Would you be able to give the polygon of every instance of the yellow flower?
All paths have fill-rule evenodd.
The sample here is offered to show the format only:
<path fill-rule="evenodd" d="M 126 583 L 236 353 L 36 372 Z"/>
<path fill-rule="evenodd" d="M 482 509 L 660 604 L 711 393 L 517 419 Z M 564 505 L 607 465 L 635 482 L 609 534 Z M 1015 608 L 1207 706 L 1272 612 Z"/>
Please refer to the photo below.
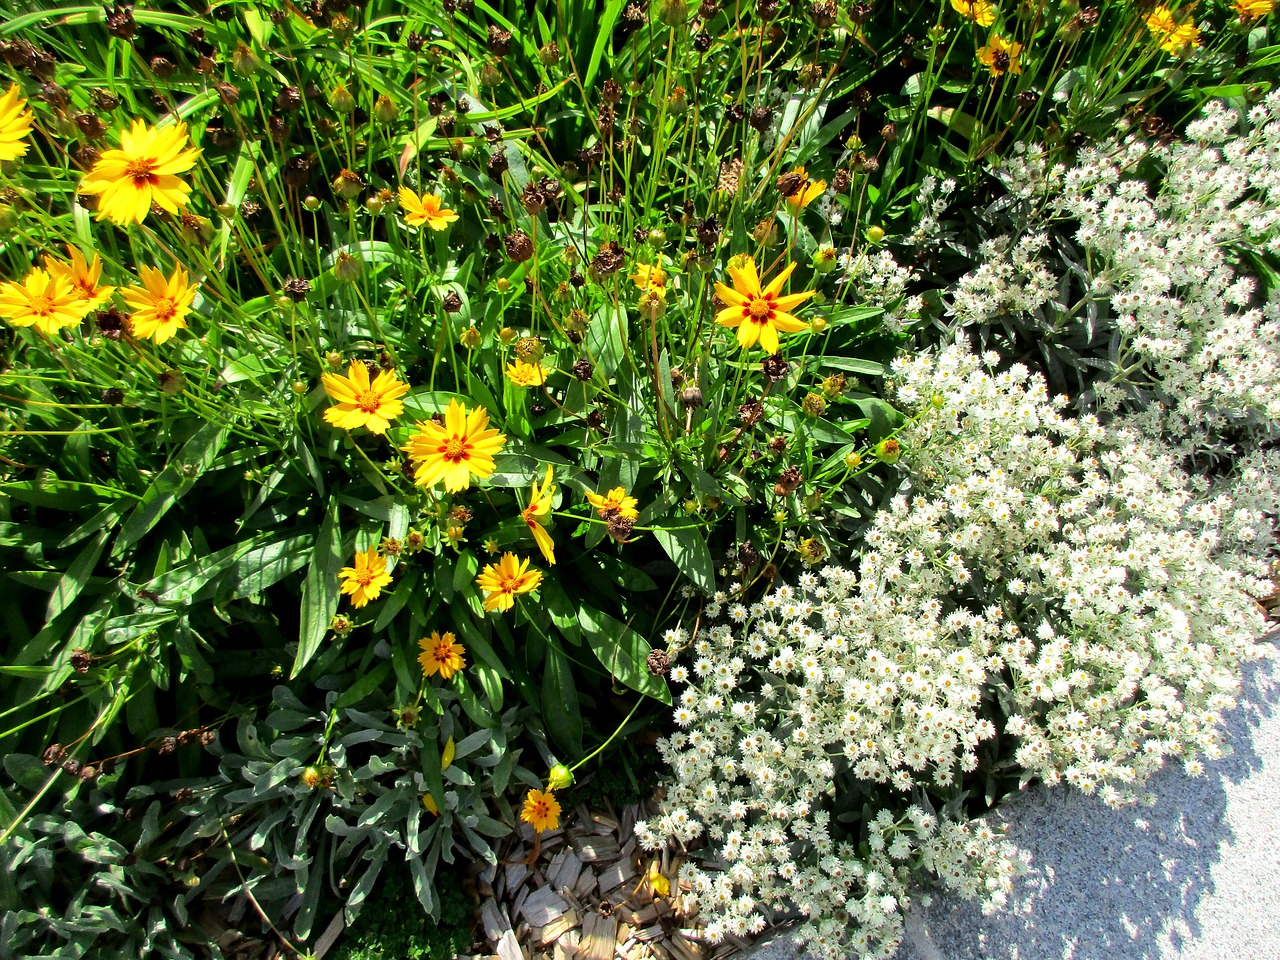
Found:
<path fill-rule="evenodd" d="M 561 806 L 555 798 L 552 790 L 541 791 L 532 788 L 527 794 L 521 815 L 523 821 L 532 825 L 535 831 L 540 833 L 545 830 L 558 828 Z"/>
<path fill-rule="evenodd" d="M 456 745 L 454 740 L 451 736 L 447 741 L 441 757 L 441 768 L 442 774 L 452 763 L 456 754 Z M 423 808 L 437 816 L 441 813 L 431 794 L 422 794 L 420 798 Z M 452 637 L 447 632 L 446 637 Z M 428 641 L 424 640 L 419 643 L 425 643 Z"/>
<path fill-rule="evenodd" d="M 637 519 L 639 515 L 637 508 L 638 500 L 634 497 L 628 496 L 625 487 L 620 486 L 611 489 L 605 494 L 594 494 L 589 492 L 584 495 L 602 518 L 607 519 L 614 515 L 633 521 Z"/>
<path fill-rule="evenodd" d="M 387 571 L 386 559 L 378 554 L 377 548 L 373 547 L 363 552 L 356 552 L 353 567 L 344 567 L 339 572 L 339 576 L 345 580 L 340 589 L 342 594 L 350 594 L 352 607 L 361 608 L 370 601 L 378 598 L 383 588 L 392 582 L 392 577 Z"/>
<path fill-rule="evenodd" d="M 505 374 L 510 381 L 521 387 L 537 386 L 543 384 L 547 377 L 547 370 L 539 363 L 529 363 L 522 360 L 518 360 L 506 367 Z"/>
<path fill-rule="evenodd" d="M 398 399 L 410 390 L 408 384 L 400 381 L 394 371 L 381 371 L 371 383 L 368 368 L 362 361 L 353 360 L 349 365 L 347 376 L 327 373 L 321 375 L 322 384 L 328 394 L 337 404 L 325 409 L 324 418 L 331 425 L 349 431 L 362 426 L 377 435 L 385 434 L 391 420 L 403 413 L 403 403 Z"/>
<path fill-rule="evenodd" d="M 420 421 L 416 423 L 417 431 L 401 450 L 409 454 L 415 466 L 415 485 L 433 486 L 443 481 L 447 491 L 452 493 L 469 488 L 471 475 L 481 478 L 489 476 L 495 468 L 494 458 L 505 442 L 506 436 L 489 427 L 489 419 L 486 409 L 480 408 L 470 411 L 455 399 L 451 399 L 442 424 Z"/>
<path fill-rule="evenodd" d="M 988 68 L 992 76 L 999 77 L 1007 71 L 1018 75 L 1023 71 L 1018 59 L 1023 48 L 1020 43 L 1008 40 L 996 34 L 992 34 L 988 39 L 988 44 L 977 49 L 977 57 L 982 64 Z"/>
<path fill-rule="evenodd" d="M 527 557 L 522 561 L 513 553 L 504 553 L 497 563 L 486 565 L 476 580 L 477 585 L 487 593 L 482 605 L 486 611 L 505 611 L 511 609 L 516 595 L 528 593 L 539 587 L 542 577 L 541 571 L 528 569 L 530 561 Z"/>
<path fill-rule="evenodd" d="M 667 274 L 661 263 L 651 265 L 638 262 L 635 267 L 635 272 L 629 276 L 633 283 L 642 290 L 653 288 L 664 288 L 667 278 Z"/>
<path fill-rule="evenodd" d="M 456 636 L 451 632 L 445 632 L 442 636 L 434 630 L 430 638 L 422 638 L 418 644 L 423 651 L 418 658 L 425 677 L 430 677 L 438 672 L 443 680 L 447 680 L 466 666 L 464 646 L 456 642 Z"/>
<path fill-rule="evenodd" d="M 68 244 L 69 263 L 48 255 L 43 258 L 47 269 L 52 276 L 61 278 L 66 286 L 82 300 L 86 301 L 88 309 L 92 310 L 108 302 L 115 289 L 113 286 L 99 286 L 98 282 L 101 277 L 103 266 L 100 256 L 95 252 L 91 265 L 87 263 L 83 254 L 76 248 Z"/>
<path fill-rule="evenodd" d="M 556 489 L 552 483 L 553 477 L 553 466 L 548 465 L 546 475 L 541 487 L 535 479 L 533 483 L 529 503 L 522 511 L 521 515 L 534 537 L 536 543 L 549 565 L 555 565 L 554 546 L 552 538 L 539 521 L 539 517 L 545 517 L 550 514 Z"/>
<path fill-rule="evenodd" d="M 733 289 L 716 281 L 716 293 L 726 305 L 715 317 L 718 324 L 738 328 L 737 339 L 742 348 L 749 349 L 758 342 L 768 354 L 776 354 L 779 347 L 778 332 L 800 332 L 808 329 L 807 325 L 788 313 L 814 295 L 814 290 L 783 296 L 779 293 L 796 266 L 793 261 L 766 286 L 762 288 L 754 260 L 748 256 L 731 260 L 728 269 L 733 282 Z"/>
<path fill-rule="evenodd" d="M 53 335 L 63 328 L 79 324 L 91 309 L 91 305 L 79 297 L 79 292 L 63 279 L 41 268 L 33 268 L 22 281 L 11 281 L 0 284 L 0 316 L 16 327 L 35 326 L 44 333 Z"/>
<path fill-rule="evenodd" d="M 806 167 L 801 166 L 790 172 L 802 178 L 800 188 L 793 194 L 785 198 L 787 204 L 792 214 L 797 214 L 825 192 L 827 185 L 825 180 L 811 181 L 808 176 Z"/>
<path fill-rule="evenodd" d="M 27 107 L 27 101 L 21 97 L 19 88 L 16 84 L 12 84 L 0 100 L 0 161 L 11 161 L 19 159 L 25 155 L 29 147 L 26 138 L 33 124 L 33 115 Z"/>
<path fill-rule="evenodd" d="M 991 26 L 995 20 L 995 11 L 993 5 L 985 0 L 950 0 L 952 8 L 963 16 L 979 26 L 986 27 Z"/>
<path fill-rule="evenodd" d="M 427 225 L 430 229 L 438 231 L 446 229 L 449 224 L 458 220 L 460 216 L 452 210 L 442 207 L 442 199 L 434 194 L 424 194 L 420 196 L 407 187 L 401 186 L 397 192 L 403 210 L 406 223 L 412 226 Z"/>
<path fill-rule="evenodd" d="M 1167 6 L 1159 5 L 1145 19 L 1147 28 L 1159 42 L 1160 49 L 1172 55 L 1179 55 L 1198 44 L 1200 31 L 1191 20 L 1180 24 L 1175 19 L 1173 13 Z"/>
<path fill-rule="evenodd" d="M 1274 9 L 1274 0 L 1234 0 L 1233 5 L 1241 21 L 1245 21 L 1262 18 L 1269 15 Z M 0 110 L 0 116 L 4 112 Z"/>
<path fill-rule="evenodd" d="M 175 335 L 178 329 L 187 327 L 186 318 L 196 293 L 196 285 L 189 283 L 188 274 L 182 266 L 176 266 L 173 274 L 167 280 L 159 269 L 143 266 L 139 272 L 144 286 L 126 288 L 121 295 L 133 311 L 130 317 L 131 332 L 135 337 L 152 339 L 158 344 L 162 344 Z"/>
<path fill-rule="evenodd" d="M 177 176 L 192 169 L 201 153 L 200 148 L 188 147 L 187 128 L 183 122 L 164 129 L 150 127 L 140 119 L 134 121 L 132 127 L 120 133 L 120 149 L 105 150 L 83 179 L 79 188 L 79 193 L 99 196 L 96 220 L 109 219 L 118 225 L 143 221 L 154 203 L 174 215 L 189 202 L 190 186 Z"/>

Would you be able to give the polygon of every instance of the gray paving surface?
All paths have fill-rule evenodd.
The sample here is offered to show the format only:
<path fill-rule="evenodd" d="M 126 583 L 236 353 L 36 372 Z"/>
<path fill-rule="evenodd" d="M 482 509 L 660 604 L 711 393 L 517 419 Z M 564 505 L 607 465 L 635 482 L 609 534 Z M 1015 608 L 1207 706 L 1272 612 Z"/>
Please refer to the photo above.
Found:
<path fill-rule="evenodd" d="M 908 918 L 907 936 L 897 960 L 1280 960 L 1280 662 L 1270 660 L 1248 666 L 1240 705 L 1229 715 L 1228 736 L 1234 753 L 1209 766 L 1202 778 L 1190 778 L 1179 769 L 1165 769 L 1150 782 L 1158 801 L 1154 807 L 1112 811 L 1096 800 L 1062 788 L 1034 788 L 1001 808 L 997 816 L 1009 825 L 1009 838 L 1032 855 L 1030 870 L 1015 881 L 1014 895 L 1006 912 L 985 918 L 976 905 L 955 898 L 935 896 L 928 907 L 917 906 Z M 796 950 L 784 934 L 753 949 L 752 960 L 792 960 Z M 1268 638 L 1280 643 L 1280 632 Z"/>

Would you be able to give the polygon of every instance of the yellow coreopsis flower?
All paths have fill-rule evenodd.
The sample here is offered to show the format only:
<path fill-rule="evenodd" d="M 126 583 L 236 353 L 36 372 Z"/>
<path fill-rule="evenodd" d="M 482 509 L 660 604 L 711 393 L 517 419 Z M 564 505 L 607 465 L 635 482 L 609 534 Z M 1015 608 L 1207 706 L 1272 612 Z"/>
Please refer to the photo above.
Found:
<path fill-rule="evenodd" d="M 481 478 L 489 476 L 495 468 L 494 458 L 505 442 L 505 436 L 489 426 L 488 413 L 483 407 L 470 411 L 454 398 L 445 412 L 443 424 L 420 421 L 416 423 L 417 431 L 401 450 L 408 453 L 415 467 L 415 485 L 432 486 L 442 482 L 450 493 L 469 488 L 472 475 Z"/>
<path fill-rule="evenodd" d="M 48 255 L 44 257 L 46 268 L 52 276 L 60 277 L 71 290 L 87 303 L 88 310 L 95 309 L 108 302 L 115 289 L 113 286 L 98 286 L 103 267 L 100 256 L 95 253 L 91 264 L 87 263 L 83 254 L 76 248 L 68 244 L 69 263 Z"/>
<path fill-rule="evenodd" d="M 950 0 L 952 8 L 964 17 L 979 26 L 988 27 L 995 22 L 995 10 L 992 4 L 986 0 Z"/>
<path fill-rule="evenodd" d="M 349 365 L 347 376 L 327 373 L 321 375 L 322 384 L 330 397 L 338 402 L 325 410 L 324 418 L 331 425 L 349 431 L 362 426 L 377 435 L 385 434 L 391 420 L 403 413 L 403 403 L 398 399 L 409 391 L 409 385 L 399 380 L 394 371 L 381 371 L 371 382 L 368 367 L 362 362 L 354 359 Z"/>
<path fill-rule="evenodd" d="M 447 741 L 441 757 L 441 773 L 449 768 L 456 756 L 456 745 L 454 740 L 451 736 Z M 440 812 L 438 807 L 431 795 L 427 793 L 421 795 L 422 806 L 429 812 L 438 816 Z"/>
<path fill-rule="evenodd" d="M 553 477 L 553 466 L 549 465 L 541 487 L 535 479 L 532 486 L 529 503 L 522 511 L 521 516 L 533 535 L 536 543 L 549 565 L 555 565 L 554 546 L 552 538 L 540 522 L 539 518 L 548 516 L 551 511 L 556 488 L 552 483 Z"/>
<path fill-rule="evenodd" d="M 762 287 L 754 260 L 749 255 L 730 260 L 728 270 L 733 282 L 733 288 L 716 281 L 716 293 L 726 305 L 715 317 L 718 324 L 737 328 L 737 340 L 742 348 L 749 349 L 757 343 L 769 354 L 777 353 L 779 347 L 778 332 L 803 332 L 809 327 L 788 312 L 814 296 L 814 290 L 781 296 L 781 289 L 796 267 L 794 262 L 789 264 L 766 286 Z"/>
<path fill-rule="evenodd" d="M 505 368 L 505 375 L 512 382 L 518 386 L 523 387 L 537 386 L 543 384 L 547 377 L 547 370 L 539 363 L 529 363 L 522 360 L 517 360 Z"/>
<path fill-rule="evenodd" d="M 654 264 L 639 263 L 635 265 L 635 272 L 629 275 L 629 279 L 641 290 L 646 290 L 652 288 L 664 288 L 668 276 L 661 262 Z"/>
<path fill-rule="evenodd" d="M 184 122 L 162 129 L 149 126 L 139 119 L 120 134 L 120 148 L 105 150 L 81 182 L 78 193 L 99 196 L 96 220 L 109 219 L 118 225 L 143 222 L 154 203 L 175 216 L 189 202 L 190 186 L 177 175 L 192 170 L 201 152 L 200 148 L 188 146 L 187 128 Z"/>
<path fill-rule="evenodd" d="M 409 188 L 402 186 L 397 190 L 406 223 L 412 226 L 427 225 L 430 229 L 438 231 L 446 229 L 449 224 L 458 220 L 460 216 L 452 210 L 442 207 L 442 198 L 430 193 L 419 195 Z"/>
<path fill-rule="evenodd" d="M 1173 12 L 1167 6 L 1159 5 L 1145 19 L 1146 26 L 1159 43 L 1160 49 L 1172 55 L 1178 55 L 1198 44 L 1200 33 L 1199 28 L 1190 20 L 1180 24 L 1175 20 Z"/>
<path fill-rule="evenodd" d="M 340 588 L 341 594 L 350 595 L 352 607 L 361 608 L 370 601 L 379 598 L 382 588 L 392 583 L 392 577 L 387 571 L 387 563 L 385 558 L 380 556 L 376 547 L 372 547 L 366 551 L 355 553 L 354 566 L 341 568 L 339 575 L 344 581 Z"/>
<path fill-rule="evenodd" d="M 631 521 L 638 519 L 639 514 L 637 509 L 638 503 L 637 498 L 627 495 L 626 487 L 619 486 L 611 489 L 606 494 L 595 494 L 588 492 L 585 495 L 590 504 L 596 509 L 602 518 L 607 519 L 615 515 Z"/>
<path fill-rule="evenodd" d="M 144 286 L 127 288 L 122 291 L 123 298 L 133 311 L 130 317 L 131 333 L 138 338 L 151 338 L 159 345 L 173 337 L 178 330 L 187 326 L 185 318 L 190 311 L 197 285 L 189 283 L 187 271 L 181 266 L 175 267 L 174 273 L 167 279 L 159 269 L 143 266 L 138 270 Z"/>
<path fill-rule="evenodd" d="M 446 632 L 442 636 L 434 630 L 432 636 L 419 640 L 419 646 L 423 651 L 418 658 L 425 677 L 430 677 L 438 672 L 443 680 L 447 680 L 466 666 L 464 647 L 456 641 L 455 635 L 451 632 Z"/>
<path fill-rule="evenodd" d="M 476 580 L 477 585 L 487 593 L 483 603 L 484 610 L 505 612 L 513 607 L 517 595 L 531 592 L 540 585 L 542 577 L 541 571 L 529 570 L 530 559 L 526 557 L 522 562 L 515 554 L 507 552 L 495 563 L 486 565 Z"/>
<path fill-rule="evenodd" d="M 1234 0 L 1233 6 L 1241 21 L 1248 21 L 1268 16 L 1274 9 L 1274 0 Z"/>
<path fill-rule="evenodd" d="M 1015 74 L 1021 74 L 1022 68 L 1018 58 L 1023 48 L 1020 43 L 1008 40 L 996 34 L 992 34 L 988 39 L 988 44 L 977 49 L 977 57 L 982 64 L 987 67 L 993 77 L 1002 76 L 1006 71 Z"/>
<path fill-rule="evenodd" d="M 0 284 L 0 316 L 12 325 L 18 327 L 34 326 L 46 334 L 53 335 L 63 328 L 79 324 L 91 309 L 90 305 L 79 296 L 79 291 L 73 288 L 62 278 L 40 268 L 33 268 L 22 281 L 11 281 Z"/>
<path fill-rule="evenodd" d="M 17 85 L 13 83 L 0 99 L 0 161 L 11 161 L 19 159 L 24 156 L 29 148 L 26 139 L 33 125 L 33 116 Z"/>
<path fill-rule="evenodd" d="M 540 833 L 545 830 L 558 828 L 561 806 L 550 789 L 545 791 L 530 789 L 525 800 L 521 815 L 523 821 L 532 825 L 535 831 Z"/>
<path fill-rule="evenodd" d="M 792 171 L 792 174 L 800 177 L 801 183 L 799 189 L 791 195 L 785 198 L 786 203 L 792 214 L 797 214 L 825 192 L 827 185 L 825 180 L 811 181 L 805 167 L 801 166 Z"/>

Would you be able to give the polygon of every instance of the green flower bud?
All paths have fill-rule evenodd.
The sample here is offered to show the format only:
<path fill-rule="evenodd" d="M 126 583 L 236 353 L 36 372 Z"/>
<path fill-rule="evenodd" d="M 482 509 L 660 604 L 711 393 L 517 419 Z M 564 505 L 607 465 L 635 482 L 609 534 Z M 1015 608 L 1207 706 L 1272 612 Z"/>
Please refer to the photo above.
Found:
<path fill-rule="evenodd" d="M 574 775 L 570 769 L 563 764 L 556 764 L 551 770 L 547 779 L 548 788 L 551 790 L 558 790 L 565 789 L 572 785 L 575 781 Z"/>

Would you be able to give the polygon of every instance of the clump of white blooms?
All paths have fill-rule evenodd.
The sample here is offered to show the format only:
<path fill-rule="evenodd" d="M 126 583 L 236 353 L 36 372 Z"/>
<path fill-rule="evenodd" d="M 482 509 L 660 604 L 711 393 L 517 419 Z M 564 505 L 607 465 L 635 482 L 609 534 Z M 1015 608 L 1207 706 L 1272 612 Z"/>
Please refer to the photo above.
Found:
<path fill-rule="evenodd" d="M 954 289 L 952 310 L 963 323 L 987 322 L 1008 313 L 1033 313 L 1049 302 L 1057 291 L 1058 280 L 1038 256 L 1048 242 L 1047 234 L 1031 233 L 1012 241 L 1006 236 L 985 241 L 979 246 L 980 267 L 962 277 Z"/>
<path fill-rule="evenodd" d="M 840 254 L 837 262 L 844 272 L 844 280 L 849 284 L 847 295 L 850 300 L 884 309 L 883 322 L 888 330 L 899 331 L 905 323 L 918 317 L 923 307 L 923 300 L 917 295 L 908 296 L 907 291 L 919 277 L 918 272 L 897 263 L 891 251 L 882 250 L 864 251 L 855 256 L 849 250 Z"/>
<path fill-rule="evenodd" d="M 1219 101 L 1207 104 L 1202 117 L 1187 125 L 1187 140 L 1164 146 L 1133 140 L 1082 150 L 1075 168 L 1049 167 L 1038 148 L 1021 152 L 999 172 L 1012 196 L 1029 203 L 1030 229 L 1037 234 L 1057 220 L 1078 223 L 1073 237 L 1082 257 L 1060 271 L 1075 273 L 1086 288 L 1085 299 L 1106 301 L 1115 335 L 1109 359 L 1111 369 L 1097 388 L 1097 411 L 1124 414 L 1131 425 L 1190 459 L 1203 451 L 1223 452 L 1245 438 L 1273 437 L 1280 418 L 1280 290 L 1260 296 L 1248 268 L 1248 254 L 1280 254 L 1280 91 L 1250 110 L 1247 121 Z M 1137 172 L 1155 166 L 1163 172 L 1154 188 Z"/>
<path fill-rule="evenodd" d="M 1132 800 L 1144 779 L 1170 757 L 1198 770 L 1199 757 L 1221 754 L 1220 718 L 1236 694 L 1239 661 L 1256 656 L 1262 621 L 1246 591 L 1256 585 L 1214 561 L 1217 529 L 1212 510 L 1194 515 L 1194 533 L 1183 520 L 1192 500 L 1178 470 L 1142 451 L 1129 433 L 1104 430 L 1093 418 L 1067 418 L 1040 379 L 1018 365 L 996 372 L 994 355 L 979 357 L 955 346 L 894 364 L 891 397 L 912 417 L 899 435 L 907 490 L 869 524 L 855 568 L 828 566 L 750 600 L 716 596 L 707 614 L 726 608 L 731 620 L 678 639 L 686 657 L 672 669 L 679 731 L 659 744 L 673 774 L 662 816 L 635 828 L 646 849 L 709 837 L 723 869 L 681 868 L 713 939 L 759 931 L 771 912 L 794 907 L 805 918 L 796 935 L 821 957 L 891 955 L 901 935 L 901 913 L 914 882 L 928 876 L 995 909 L 1008 898 L 1015 853 L 988 824 L 952 818 L 965 775 L 978 770 L 984 745 L 1011 737 L 1025 776 L 1067 782 L 1116 806 Z M 1003 731 L 991 720 L 993 703 L 1005 718 Z"/>

